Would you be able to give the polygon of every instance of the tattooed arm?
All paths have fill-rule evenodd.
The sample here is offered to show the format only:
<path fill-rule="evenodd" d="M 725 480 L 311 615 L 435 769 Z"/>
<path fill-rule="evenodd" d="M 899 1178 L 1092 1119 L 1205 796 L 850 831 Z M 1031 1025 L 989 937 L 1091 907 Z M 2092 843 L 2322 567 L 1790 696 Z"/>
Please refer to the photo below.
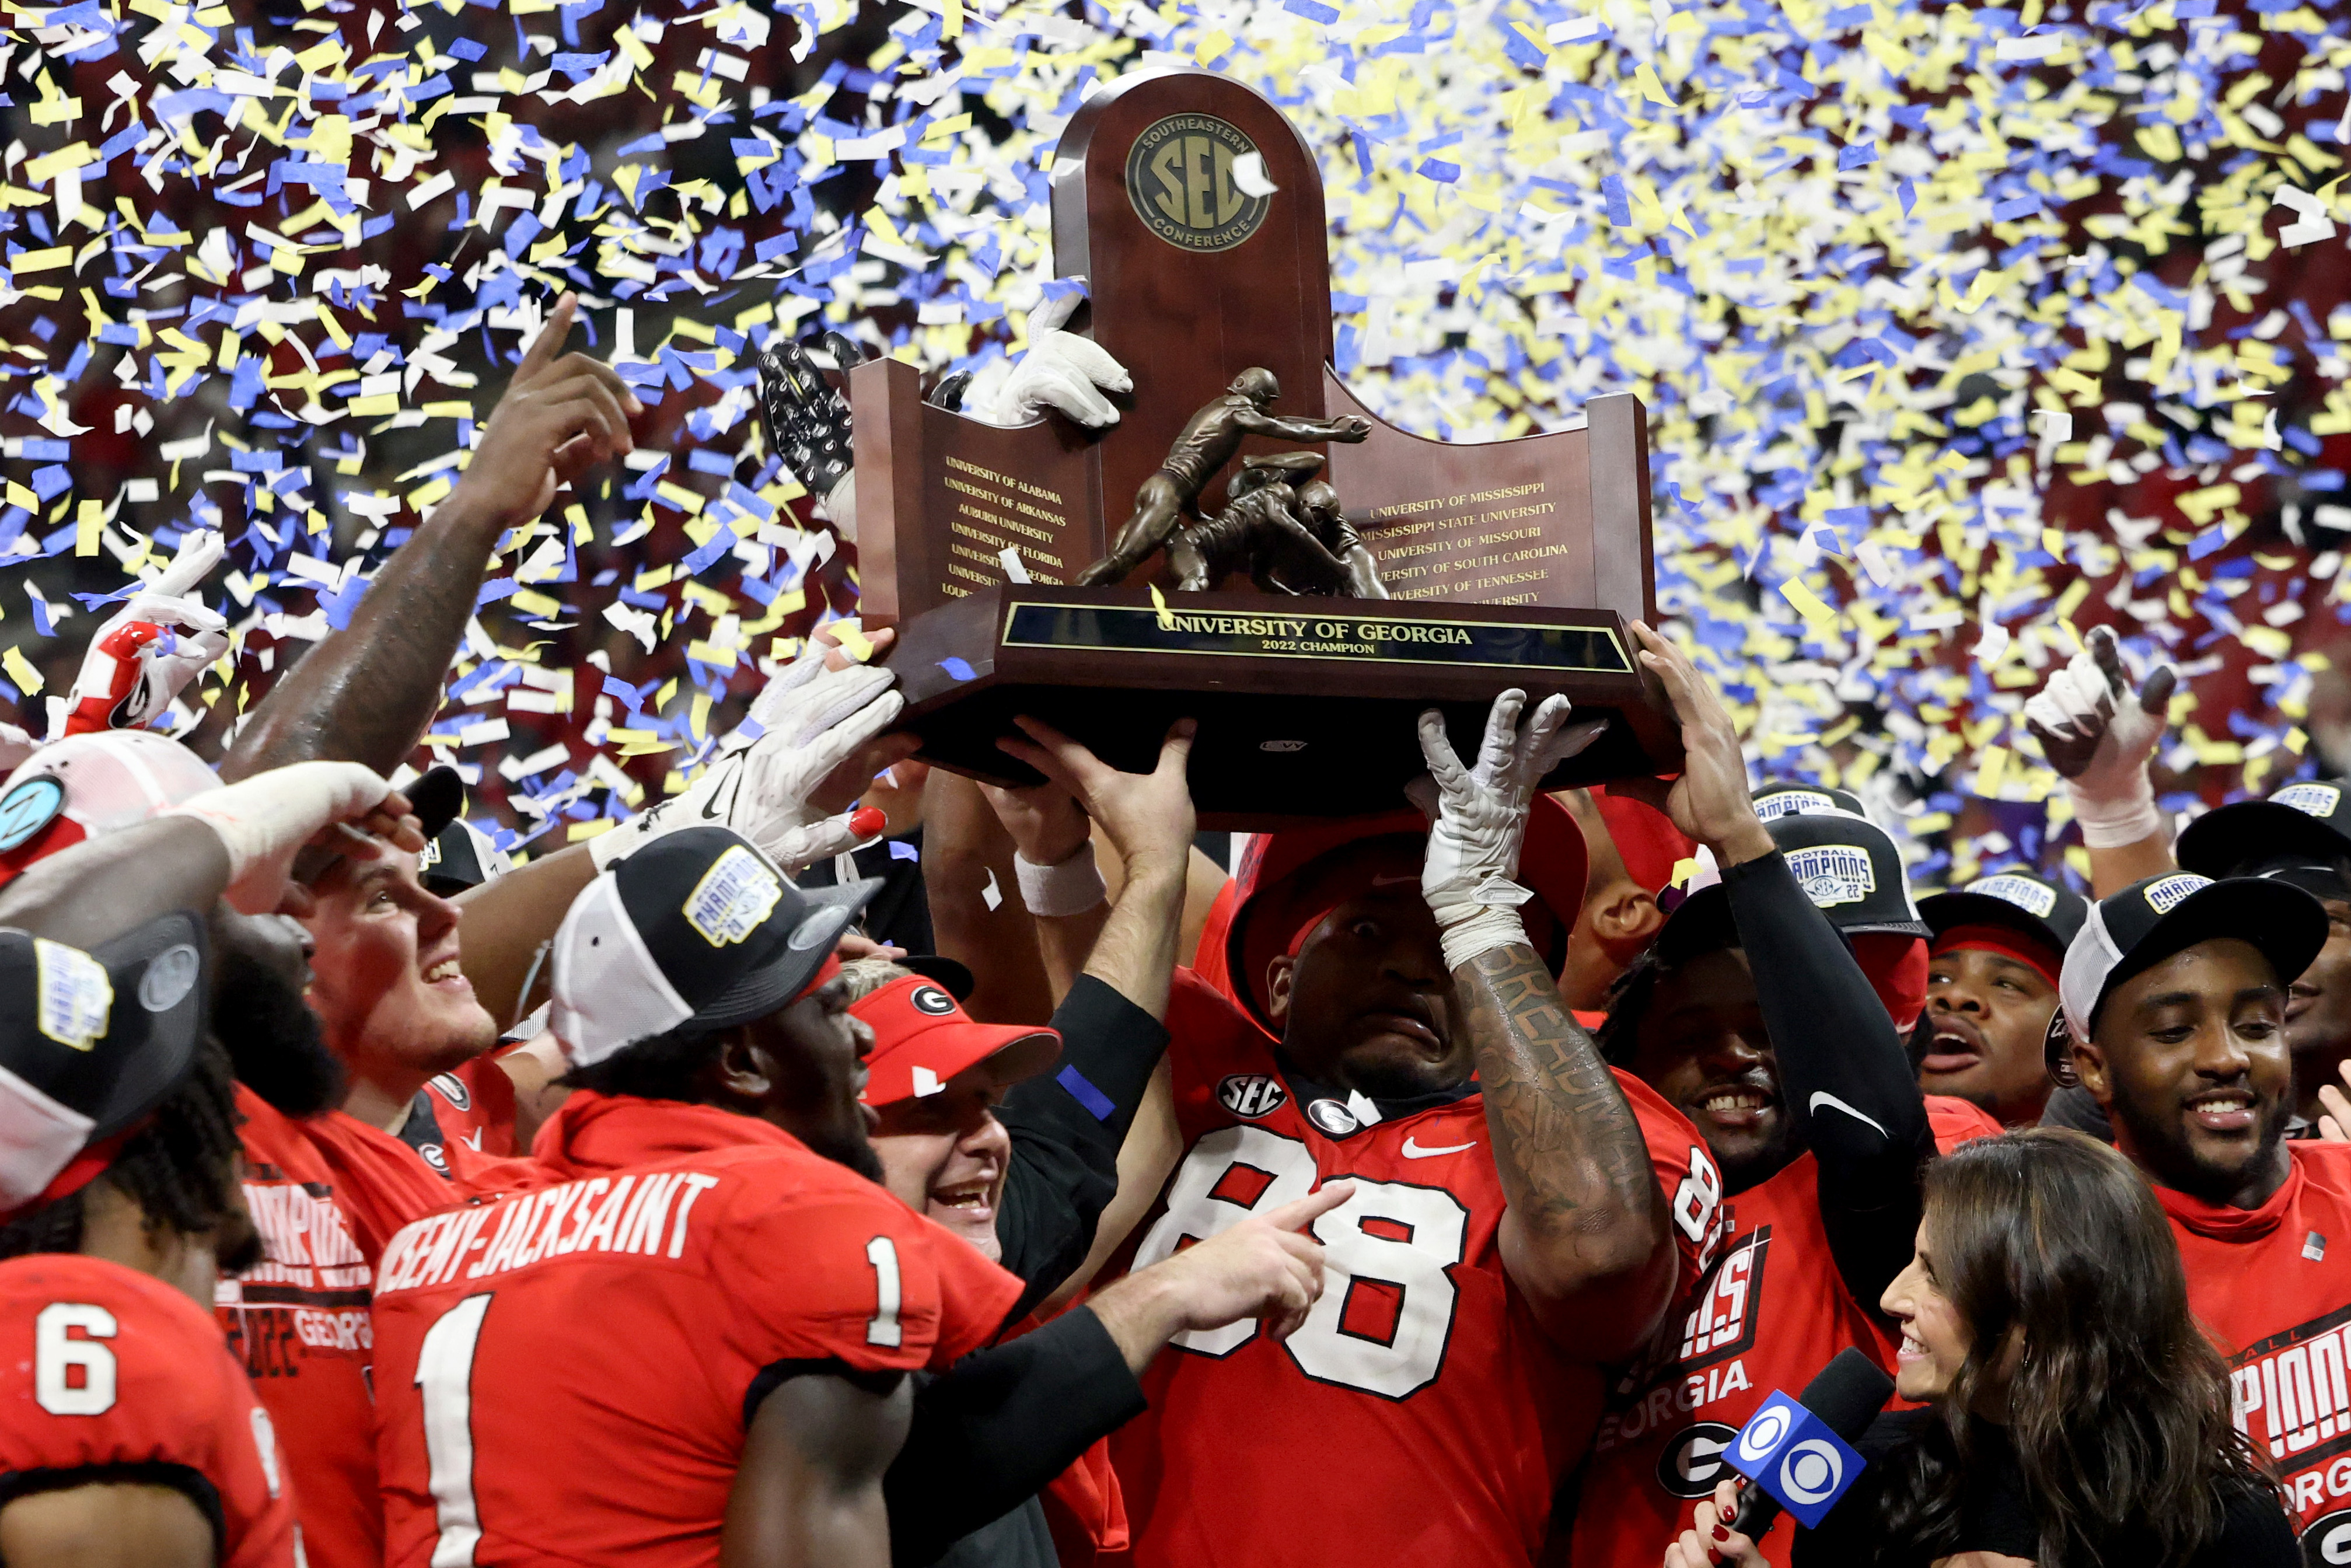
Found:
<path fill-rule="evenodd" d="M 1578 1360 L 1603 1362 L 1619 1358 L 1646 1342 L 1668 1302 L 1677 1270 L 1666 1203 L 1641 1124 L 1590 1036 L 1575 1023 L 1549 971 L 1531 947 L 1520 944 L 1486 950 L 1454 970 L 1484 1092 L 1486 1118 L 1508 1207 L 1498 1234 L 1504 1267 L 1546 1332 Z"/>
<path fill-rule="evenodd" d="M 1504 1266 L 1546 1333 L 1577 1360 L 1616 1360 L 1647 1341 L 1674 1289 L 1677 1260 L 1665 1203 L 1642 1126 L 1591 1038 L 1575 1024 L 1517 913 L 1529 892 L 1513 882 L 1536 789 L 1556 763 L 1591 741 L 1598 727 L 1567 727 L 1567 699 L 1548 697 L 1520 727 L 1527 694 L 1512 689 L 1495 699 L 1475 763 L 1464 767 L 1451 746 L 1441 713 L 1421 715 L 1420 740 L 1437 804 L 1421 879 L 1480 1078 L 1494 1157 L 1508 1204 L 1498 1235 Z"/>

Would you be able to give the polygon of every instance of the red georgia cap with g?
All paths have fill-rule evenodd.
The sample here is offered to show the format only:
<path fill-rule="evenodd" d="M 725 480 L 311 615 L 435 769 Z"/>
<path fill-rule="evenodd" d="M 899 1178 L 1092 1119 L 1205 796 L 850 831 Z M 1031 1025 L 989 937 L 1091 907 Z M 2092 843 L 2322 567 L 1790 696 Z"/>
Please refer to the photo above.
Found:
<path fill-rule="evenodd" d="M 909 974 L 852 1003 L 851 1011 L 874 1030 L 875 1041 L 867 1060 L 870 1078 L 862 1100 L 876 1106 L 938 1092 L 953 1078 L 978 1063 L 988 1062 L 995 1082 L 1005 1085 L 1046 1070 L 1060 1054 L 1061 1038 L 1051 1029 L 1020 1025 L 988 1025 L 973 1020 L 944 988 L 925 977 Z"/>

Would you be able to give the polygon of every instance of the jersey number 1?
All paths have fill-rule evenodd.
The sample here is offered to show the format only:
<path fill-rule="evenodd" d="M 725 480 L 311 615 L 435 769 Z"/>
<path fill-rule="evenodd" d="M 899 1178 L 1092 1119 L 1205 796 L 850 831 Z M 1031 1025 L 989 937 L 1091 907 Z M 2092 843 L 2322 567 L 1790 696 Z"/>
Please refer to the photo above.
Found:
<path fill-rule="evenodd" d="M 429 1490 L 434 1500 L 439 1537 L 429 1568 L 473 1568 L 481 1531 L 474 1487 L 474 1455 L 470 1382 L 478 1338 L 493 1292 L 466 1296 L 433 1323 L 422 1341 L 414 1383 L 422 1394 L 423 1432 L 429 1468 Z"/>
<path fill-rule="evenodd" d="M 1301 1326 L 1283 1345 L 1295 1364 L 1308 1377 L 1395 1399 L 1405 1397 L 1437 1378 L 1448 1340 L 1458 1291 L 1447 1270 L 1464 1259 L 1468 1212 L 1457 1197 L 1440 1188 L 1349 1176 L 1356 1194 L 1316 1222 L 1313 1234 L 1326 1246 L 1326 1287 Z M 1186 1242 L 1206 1240 L 1239 1221 L 1309 1196 L 1318 1174 L 1312 1152 L 1302 1143 L 1256 1126 L 1234 1125 L 1203 1135 L 1187 1155 L 1169 1193 L 1165 1212 L 1137 1249 L 1133 1267 L 1138 1270 L 1171 1256 Z M 1179 1333 L 1175 1343 L 1221 1359 L 1258 1335 L 1258 1322 L 1244 1320 L 1220 1330 Z"/>

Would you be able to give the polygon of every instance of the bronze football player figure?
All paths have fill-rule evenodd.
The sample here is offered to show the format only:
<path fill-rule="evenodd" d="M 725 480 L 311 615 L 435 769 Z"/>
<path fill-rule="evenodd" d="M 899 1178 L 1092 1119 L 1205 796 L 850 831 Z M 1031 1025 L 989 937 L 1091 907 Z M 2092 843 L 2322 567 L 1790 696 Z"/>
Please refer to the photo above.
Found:
<path fill-rule="evenodd" d="M 1227 486 L 1231 502 L 1213 517 L 1176 528 L 1165 546 L 1178 591 L 1211 590 L 1229 573 L 1246 570 L 1260 591 L 1283 594 L 1388 598 L 1371 555 L 1344 519 L 1335 489 L 1314 476 L 1324 464 L 1319 453 L 1296 453 L 1250 458 Z"/>
<path fill-rule="evenodd" d="M 1267 412 L 1280 392 L 1273 373 L 1254 366 L 1235 376 L 1227 394 L 1201 407 L 1186 423 L 1160 468 L 1138 487 L 1134 512 L 1123 528 L 1111 553 L 1079 574 L 1076 586 L 1092 586 L 1119 581 L 1167 544 L 1172 534 L 1187 517 L 1198 519 L 1197 502 L 1202 489 L 1234 455 L 1243 437 L 1254 434 L 1295 441 L 1361 442 L 1370 434 L 1370 422 L 1354 415 L 1337 420 L 1288 418 Z"/>

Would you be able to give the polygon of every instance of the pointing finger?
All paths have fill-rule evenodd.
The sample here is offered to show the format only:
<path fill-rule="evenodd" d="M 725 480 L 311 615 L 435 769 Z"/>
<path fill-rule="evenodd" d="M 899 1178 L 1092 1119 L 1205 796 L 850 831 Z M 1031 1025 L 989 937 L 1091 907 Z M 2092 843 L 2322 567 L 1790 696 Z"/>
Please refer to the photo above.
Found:
<path fill-rule="evenodd" d="M 1355 1188 L 1353 1182 L 1342 1180 L 1329 1183 L 1309 1196 L 1280 1207 L 1266 1215 L 1267 1223 L 1280 1230 L 1298 1231 L 1354 1196 Z"/>
<path fill-rule="evenodd" d="M 576 313 L 578 301 L 575 294 L 566 290 L 559 298 L 553 311 L 526 350 L 516 371 L 514 379 L 519 382 L 535 375 L 554 361 L 569 333 Z"/>

